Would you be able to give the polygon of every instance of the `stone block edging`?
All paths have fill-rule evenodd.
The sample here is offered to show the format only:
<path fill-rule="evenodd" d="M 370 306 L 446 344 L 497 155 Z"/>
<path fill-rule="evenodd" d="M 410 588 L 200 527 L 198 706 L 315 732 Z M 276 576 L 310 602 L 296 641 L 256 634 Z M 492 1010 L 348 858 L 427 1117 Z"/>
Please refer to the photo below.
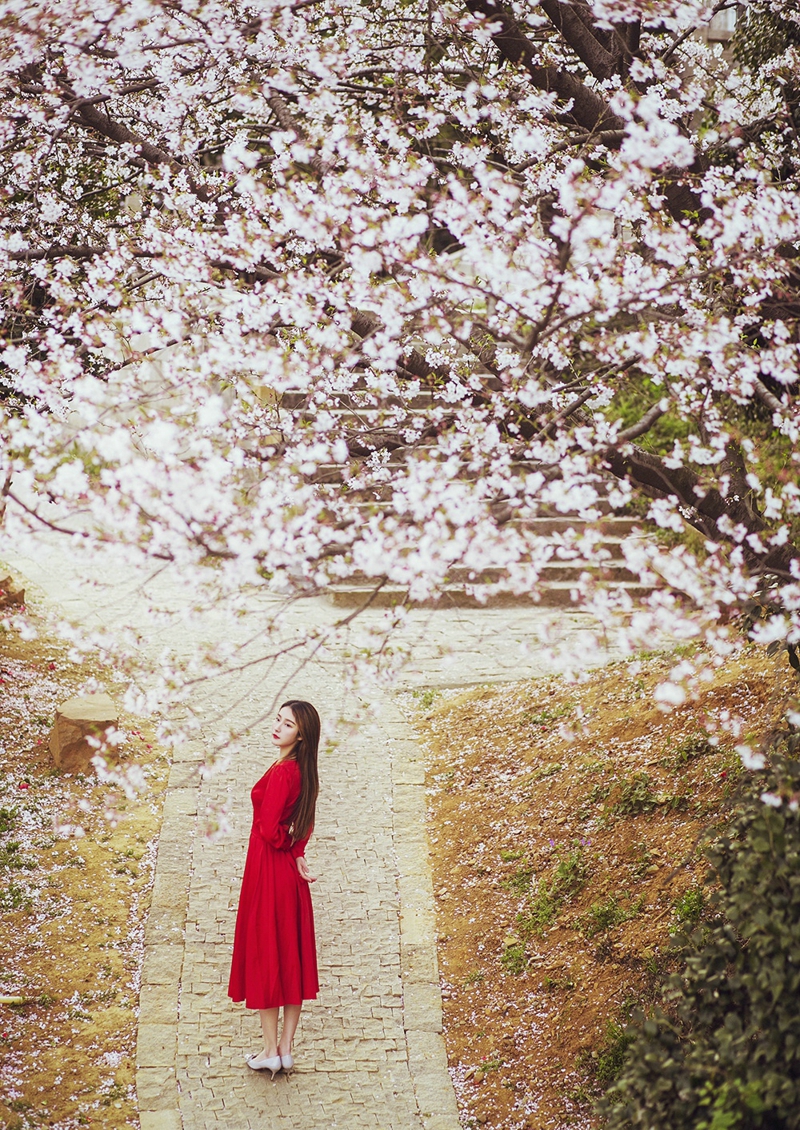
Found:
<path fill-rule="evenodd" d="M 398 878 L 403 1016 L 409 1069 L 424 1130 L 460 1130 L 456 1098 L 449 1072 L 443 1035 L 442 1004 L 436 945 L 436 920 L 426 823 L 425 768 L 416 736 L 396 705 L 387 697 L 380 712 L 380 724 L 387 737 L 392 769 L 393 836 L 398 868 Z"/>
<path fill-rule="evenodd" d="M 151 902 L 144 933 L 144 947 L 136 1051 L 136 1088 L 141 1130 L 182 1130 L 176 1070 L 177 1037 L 185 943 L 185 929 L 200 784 L 199 766 L 204 752 L 191 745 L 178 750 L 171 766 L 164 803 Z"/>

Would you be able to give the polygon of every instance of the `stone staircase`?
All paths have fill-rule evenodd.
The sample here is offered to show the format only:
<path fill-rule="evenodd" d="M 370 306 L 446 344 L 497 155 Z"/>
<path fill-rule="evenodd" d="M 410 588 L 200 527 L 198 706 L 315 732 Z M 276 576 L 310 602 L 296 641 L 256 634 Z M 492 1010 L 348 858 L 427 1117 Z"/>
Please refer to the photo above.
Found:
<path fill-rule="evenodd" d="M 652 593 L 654 585 L 644 583 L 627 568 L 620 548 L 624 538 L 653 536 L 642 519 L 608 512 L 592 523 L 586 523 L 575 514 L 557 512 L 554 508 L 541 507 L 536 517 L 512 519 L 510 525 L 524 526 L 527 533 L 552 545 L 552 555 L 542 568 L 536 594 L 483 588 L 503 580 L 503 570 L 492 568 L 477 572 L 455 565 L 436 599 L 409 602 L 415 607 L 518 607 L 567 608 L 575 606 L 582 579 L 601 584 L 613 594 L 625 594 L 635 601 Z M 323 405 L 312 406 L 304 392 L 289 391 L 274 399 L 277 418 L 294 427 L 321 410 L 340 424 L 358 428 L 366 436 L 434 424 L 438 415 L 447 411 L 447 405 L 426 390 L 403 399 L 390 397 L 378 404 L 370 394 L 357 390 L 328 397 Z M 353 609 L 369 602 L 371 607 L 390 607 L 410 601 L 405 587 L 357 571 L 344 580 L 332 583 L 326 592 L 333 605 Z M 323 492 L 352 479 L 354 464 L 363 469 L 368 456 L 351 456 L 346 463 L 321 464 L 309 478 Z M 391 485 L 369 480 L 364 486 L 352 485 L 349 492 L 365 513 L 375 514 L 388 505 Z M 599 538 L 593 561 L 587 562 L 576 543 L 590 527 Z M 403 460 L 390 454 L 382 469 L 389 476 L 403 468 Z M 531 472 L 530 464 L 521 466 L 519 471 Z M 495 378 L 485 377 L 490 388 Z"/>
<path fill-rule="evenodd" d="M 620 541 L 642 527 L 639 520 L 608 515 L 600 524 L 603 532 L 599 547 L 608 554 L 601 566 L 589 564 L 577 554 L 571 557 L 560 557 L 561 545 L 557 546 L 551 559 L 543 566 L 536 595 L 507 591 L 481 592 L 482 586 L 502 580 L 503 569 L 488 569 L 477 573 L 463 567 L 452 568 L 438 598 L 412 602 L 417 607 L 530 607 L 533 602 L 544 609 L 574 606 L 581 578 L 588 576 L 611 590 L 623 590 L 633 599 L 644 597 L 653 591 L 653 586 L 644 584 L 626 566 L 620 552 Z M 345 581 L 332 585 L 328 594 L 333 604 L 340 607 L 356 607 L 365 603 L 374 592 L 370 604 L 374 607 L 387 607 L 407 602 L 407 593 L 404 587 L 387 583 L 375 592 L 380 579 L 355 573 Z M 579 537 L 584 528 L 578 519 L 563 516 L 528 519 L 528 524 L 536 535 L 544 537 L 551 533 L 563 535 L 571 530 Z"/>

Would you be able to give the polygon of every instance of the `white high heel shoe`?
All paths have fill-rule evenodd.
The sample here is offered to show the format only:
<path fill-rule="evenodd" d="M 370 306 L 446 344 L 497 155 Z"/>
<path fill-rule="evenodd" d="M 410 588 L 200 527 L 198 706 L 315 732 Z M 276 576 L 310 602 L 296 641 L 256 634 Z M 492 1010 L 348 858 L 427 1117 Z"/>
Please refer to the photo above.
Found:
<path fill-rule="evenodd" d="M 294 1061 L 291 1053 L 284 1055 L 280 1055 L 281 1065 L 284 1071 L 288 1072 L 292 1070 L 294 1066 Z"/>
<path fill-rule="evenodd" d="M 262 1054 L 256 1055 L 252 1055 L 246 1059 L 247 1066 L 256 1071 L 269 1070 L 272 1074 L 272 1079 L 282 1068 L 282 1058 L 280 1055 L 273 1057 L 267 1057 Z"/>

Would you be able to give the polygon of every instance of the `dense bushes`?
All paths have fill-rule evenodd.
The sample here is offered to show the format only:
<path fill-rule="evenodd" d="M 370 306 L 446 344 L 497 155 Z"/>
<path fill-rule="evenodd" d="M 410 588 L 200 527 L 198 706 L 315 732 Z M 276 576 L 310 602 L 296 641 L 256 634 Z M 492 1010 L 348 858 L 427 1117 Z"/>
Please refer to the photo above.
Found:
<path fill-rule="evenodd" d="M 707 854 L 719 889 L 712 901 L 712 913 L 689 936 L 676 940 L 685 947 L 685 970 L 667 980 L 664 1011 L 634 1023 L 636 1034 L 620 1074 L 602 1103 L 609 1130 L 791 1130 L 800 1127 L 800 770 L 800 761 L 773 757 L 772 768 L 757 775 L 757 788 L 744 800 L 725 836 L 715 842 Z"/>

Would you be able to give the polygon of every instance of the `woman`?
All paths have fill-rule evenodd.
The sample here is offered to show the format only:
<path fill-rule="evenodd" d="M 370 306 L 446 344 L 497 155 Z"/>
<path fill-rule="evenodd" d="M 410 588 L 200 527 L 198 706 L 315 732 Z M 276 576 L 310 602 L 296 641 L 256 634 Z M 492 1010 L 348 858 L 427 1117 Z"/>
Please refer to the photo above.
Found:
<path fill-rule="evenodd" d="M 292 1045 L 303 1001 L 317 997 L 318 985 L 313 915 L 309 884 L 314 881 L 303 854 L 313 828 L 318 786 L 317 758 L 321 723 L 316 709 L 308 702 L 293 699 L 280 707 L 272 739 L 280 756 L 254 787 L 251 794 L 254 813 L 237 917 L 228 996 L 259 1012 L 264 1042 L 263 1052 L 248 1057 L 247 1064 L 254 1070 L 269 1070 L 274 1075 L 293 1066 Z M 282 1033 L 278 1039 L 279 1007 L 284 1006 Z"/>

